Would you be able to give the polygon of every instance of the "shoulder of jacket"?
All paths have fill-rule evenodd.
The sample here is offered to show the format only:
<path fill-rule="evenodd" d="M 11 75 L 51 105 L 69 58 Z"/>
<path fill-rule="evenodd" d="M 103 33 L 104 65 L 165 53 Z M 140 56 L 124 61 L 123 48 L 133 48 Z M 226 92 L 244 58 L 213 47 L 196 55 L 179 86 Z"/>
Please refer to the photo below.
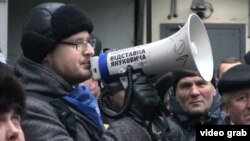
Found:
<path fill-rule="evenodd" d="M 48 115 L 55 116 L 57 117 L 57 114 L 54 107 L 49 103 L 50 102 L 42 99 L 40 99 L 36 97 L 31 96 L 27 96 L 26 102 L 28 114 L 30 110 L 31 111 L 37 113 Z"/>

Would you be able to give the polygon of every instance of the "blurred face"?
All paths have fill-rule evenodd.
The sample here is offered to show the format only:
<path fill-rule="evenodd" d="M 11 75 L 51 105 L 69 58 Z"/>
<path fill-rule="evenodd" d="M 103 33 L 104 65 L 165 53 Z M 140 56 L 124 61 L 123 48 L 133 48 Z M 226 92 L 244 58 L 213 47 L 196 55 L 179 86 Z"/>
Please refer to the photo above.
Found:
<path fill-rule="evenodd" d="M 216 92 L 216 91 L 212 83 L 204 81 L 201 77 L 197 76 L 192 76 L 190 77 L 185 77 L 180 80 L 177 85 L 176 90 L 176 94 L 177 100 L 184 111 L 193 116 L 206 114 L 210 108 L 212 104 L 213 100 L 213 96 L 215 96 Z"/>
<path fill-rule="evenodd" d="M 219 73 L 218 77 L 220 77 L 218 79 L 229 69 L 237 65 L 242 64 L 239 62 L 235 63 L 223 63 L 221 64 L 219 69 Z"/>
<path fill-rule="evenodd" d="M 25 141 L 24 135 L 22 131 L 20 121 L 21 123 L 21 117 L 17 113 L 12 110 L 12 111 L 9 112 L 4 114 L 0 114 L 0 141 Z"/>
<path fill-rule="evenodd" d="M 241 90 L 231 93 L 230 99 L 227 104 L 226 102 L 225 105 L 222 105 L 223 110 L 225 111 L 228 116 L 230 116 L 231 121 L 235 124 L 241 124 L 250 125 L 250 87 L 249 89 L 245 89 Z"/>
<path fill-rule="evenodd" d="M 63 40 L 63 42 L 72 43 L 76 44 L 77 43 L 85 43 L 84 46 L 84 50 L 78 48 L 78 51 L 76 45 L 68 44 L 58 44 L 54 51 L 48 54 L 43 61 L 43 65 L 55 72 L 61 76 L 68 82 L 72 85 L 78 84 L 79 83 L 90 78 L 91 77 L 90 64 L 90 59 L 94 54 L 94 49 L 91 45 L 91 44 L 87 42 L 90 38 L 90 36 L 88 32 L 85 31 L 78 33 L 71 36 Z"/>

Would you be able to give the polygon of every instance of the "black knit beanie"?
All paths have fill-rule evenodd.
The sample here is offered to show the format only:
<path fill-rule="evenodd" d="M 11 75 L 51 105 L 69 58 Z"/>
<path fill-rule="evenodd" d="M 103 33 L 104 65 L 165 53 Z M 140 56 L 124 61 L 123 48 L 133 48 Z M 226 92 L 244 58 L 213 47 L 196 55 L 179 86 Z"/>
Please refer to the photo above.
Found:
<path fill-rule="evenodd" d="M 200 76 L 200 75 L 198 71 L 174 71 L 172 75 L 174 76 L 172 76 L 173 84 L 173 88 L 174 92 L 176 92 L 176 88 L 178 83 L 181 79 L 185 77 L 196 76 Z M 214 74 L 215 74 L 213 71 L 213 76 L 210 82 L 212 83 L 212 84 L 216 89 L 216 82 Z"/>
<path fill-rule="evenodd" d="M 182 78 L 186 77 L 195 76 L 199 76 L 198 72 L 192 71 L 174 71 L 172 75 L 174 76 L 172 76 L 173 84 L 173 88 L 174 92 L 176 92 L 176 88 L 178 83 Z"/>
<path fill-rule="evenodd" d="M 74 34 L 78 33 L 82 31 L 86 31 L 90 33 L 93 31 L 93 24 L 91 20 L 87 14 L 79 7 L 75 5 L 66 5 L 62 3 L 45 3 L 37 6 L 33 9 L 30 12 L 27 16 L 24 23 L 21 42 L 21 46 L 23 51 L 24 56 L 28 58 L 33 61 L 40 63 L 47 54 L 55 48 L 60 41 Z"/>

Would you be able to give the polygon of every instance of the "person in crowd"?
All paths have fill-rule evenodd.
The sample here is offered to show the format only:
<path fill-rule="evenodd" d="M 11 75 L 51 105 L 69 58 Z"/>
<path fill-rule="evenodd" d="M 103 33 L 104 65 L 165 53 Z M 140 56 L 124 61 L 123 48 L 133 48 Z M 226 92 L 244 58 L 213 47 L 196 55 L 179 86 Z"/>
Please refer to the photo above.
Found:
<path fill-rule="evenodd" d="M 159 95 L 163 102 L 164 102 L 164 98 L 167 91 L 172 85 L 172 72 L 165 72 L 167 73 L 158 74 L 152 78 L 152 79 L 154 86 L 159 94 Z"/>
<path fill-rule="evenodd" d="M 220 63 L 217 69 L 217 73 L 216 82 L 217 84 L 220 78 L 221 78 L 222 74 L 232 67 L 236 65 L 242 64 L 239 58 L 235 57 L 230 57 L 226 58 L 220 61 Z"/>
<path fill-rule="evenodd" d="M 166 114 L 168 115 L 172 114 L 169 111 L 169 95 L 166 94 L 168 90 L 168 89 L 172 87 L 172 72 L 163 72 L 165 73 L 156 74 L 156 75 L 152 77 L 152 81 L 154 86 L 158 93 L 165 107 L 164 109 Z"/>
<path fill-rule="evenodd" d="M 234 125 L 250 125 L 250 73 L 250 66 L 245 64 L 241 64 L 243 65 L 238 65 L 231 68 L 226 72 L 224 73 L 218 83 L 218 90 L 222 96 L 221 103 L 222 108 L 225 113 L 226 113 L 225 124 Z"/>
<path fill-rule="evenodd" d="M 133 88 L 133 97 L 131 103 L 132 103 L 128 113 L 121 117 L 111 123 L 104 137 L 104 141 L 138 141 L 136 140 L 145 141 L 162 141 L 166 140 L 171 141 L 185 141 L 184 134 L 180 128 L 173 122 L 162 116 L 157 114 L 160 112 L 163 107 L 162 102 L 157 91 L 153 85 L 148 77 L 143 76 L 138 78 L 134 81 Z M 124 97 L 125 97 L 127 90 L 124 91 L 123 86 L 119 82 L 114 86 L 108 86 L 112 94 L 110 97 L 110 105 L 116 112 L 120 110 L 125 101 Z M 153 125 L 147 124 L 155 119 L 155 118 L 159 119 L 160 116 L 160 122 L 158 119 L 158 125 L 151 123 Z M 114 98 L 118 98 L 115 100 L 114 102 Z"/>
<path fill-rule="evenodd" d="M 27 113 L 22 123 L 23 128 L 27 141 L 34 141 L 48 140 L 52 141 L 61 140 L 67 141 L 75 140 L 79 141 L 83 140 L 87 141 L 100 140 L 105 130 L 100 114 L 96 99 L 87 86 L 79 86 L 78 84 L 91 78 L 90 63 L 90 58 L 95 54 L 94 49 L 95 41 L 90 37 L 94 27 L 90 18 L 84 10 L 78 6 L 71 4 L 56 3 L 56 2 L 40 4 L 32 9 L 26 16 L 23 26 L 21 41 L 22 54 L 18 58 L 14 66 L 14 72 L 21 81 L 27 94 Z"/>
<path fill-rule="evenodd" d="M 89 141 L 112 140 L 121 141 L 125 140 L 134 141 L 142 140 L 147 141 L 150 137 L 146 129 L 137 122 L 146 120 L 150 118 L 158 108 L 160 104 L 160 100 L 153 88 L 149 87 L 146 80 L 142 78 L 134 81 L 133 98 L 129 110 L 129 114 L 130 118 L 124 118 L 118 119 L 116 125 L 120 130 L 113 132 L 112 127 L 106 131 L 103 125 L 96 99 L 91 92 L 88 87 L 78 85 L 82 82 L 91 78 L 90 59 L 94 54 L 94 47 L 95 43 L 91 36 L 94 27 L 90 18 L 84 10 L 76 5 L 52 2 L 41 4 L 35 7 L 28 13 L 23 26 L 21 41 L 22 52 L 15 63 L 14 68 L 14 73 L 21 81 L 27 94 L 27 113 L 22 123 L 23 128 L 25 135 L 27 141 L 56 141 L 60 140 L 67 141 Z"/>
<path fill-rule="evenodd" d="M 1 62 L 0 63 L 0 141 L 11 141 L 16 140 L 21 141 L 25 141 L 25 139 L 23 131 L 21 125 L 21 121 L 25 113 L 26 108 L 25 103 L 25 94 L 21 84 L 12 72 L 9 66 Z"/>
<path fill-rule="evenodd" d="M 181 127 L 186 137 L 186 141 L 195 141 L 195 125 L 200 124 L 222 124 L 223 120 L 224 120 L 225 116 L 220 107 L 220 96 L 216 91 L 214 79 L 211 80 L 211 82 L 208 82 L 203 79 L 202 78 L 197 71 L 173 71 L 173 87 L 169 89 L 168 93 L 170 97 L 170 112 L 173 114 L 168 118 L 177 124 Z"/>

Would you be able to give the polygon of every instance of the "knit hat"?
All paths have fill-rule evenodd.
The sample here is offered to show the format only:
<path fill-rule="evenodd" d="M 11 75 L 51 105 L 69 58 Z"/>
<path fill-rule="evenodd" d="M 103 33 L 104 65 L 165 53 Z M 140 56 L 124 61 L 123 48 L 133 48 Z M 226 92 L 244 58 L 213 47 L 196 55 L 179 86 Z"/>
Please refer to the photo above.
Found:
<path fill-rule="evenodd" d="M 250 88 L 250 66 L 245 64 L 240 64 L 242 65 L 237 65 L 231 68 L 223 74 L 219 81 L 218 82 L 218 90 L 221 95 L 222 95 L 227 92 L 230 92 L 240 90 L 246 88 Z"/>
<path fill-rule="evenodd" d="M 196 71 L 174 71 L 172 75 L 174 76 L 172 76 L 173 84 L 173 89 L 175 93 L 176 89 L 178 83 L 182 78 L 186 77 L 195 76 L 199 76 L 199 73 Z"/>
<path fill-rule="evenodd" d="M 189 70 L 185 71 L 174 71 L 173 74 L 173 79 L 172 77 L 173 81 L 173 88 L 174 92 L 176 91 L 176 87 L 178 83 L 182 78 L 186 77 L 195 76 L 199 76 L 201 77 L 198 71 L 194 71 Z M 216 82 L 215 75 L 215 71 L 213 71 L 213 75 L 211 81 L 210 81 L 214 87 L 215 89 L 216 87 Z"/>
<path fill-rule="evenodd" d="M 57 46 L 58 42 L 74 34 L 78 33 L 82 31 L 86 31 L 90 33 L 93 31 L 93 24 L 91 20 L 87 14 L 79 7 L 75 5 L 66 5 L 62 3 L 45 3 L 37 6 L 33 9 L 30 12 L 27 16 L 24 23 L 23 28 L 22 34 L 21 45 L 23 52 L 24 56 L 25 56 L 31 60 L 36 62 L 41 63 L 42 59 Z"/>

